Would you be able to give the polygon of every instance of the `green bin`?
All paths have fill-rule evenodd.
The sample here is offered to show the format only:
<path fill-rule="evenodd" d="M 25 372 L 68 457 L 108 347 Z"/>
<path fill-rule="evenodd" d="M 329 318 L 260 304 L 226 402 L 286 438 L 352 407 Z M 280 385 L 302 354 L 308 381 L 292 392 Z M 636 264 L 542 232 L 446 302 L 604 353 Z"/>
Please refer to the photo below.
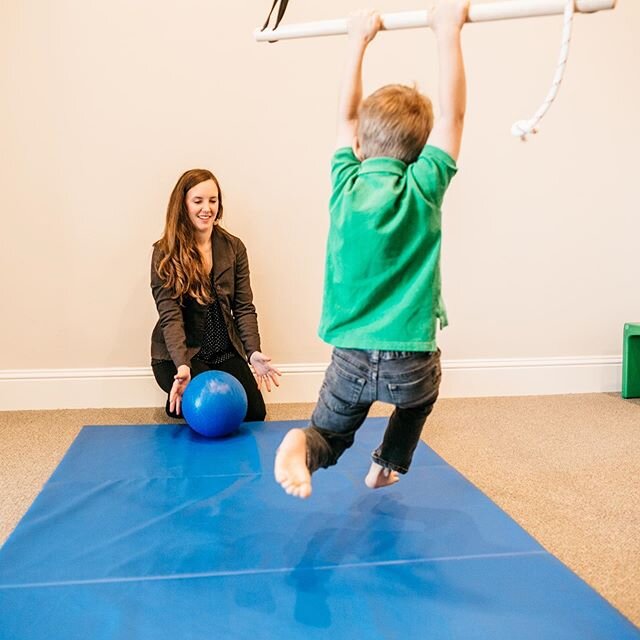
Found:
<path fill-rule="evenodd" d="M 640 397 L 640 323 L 626 323 L 624 327 L 623 346 L 622 379 L 622 398 L 633 398 Z"/>

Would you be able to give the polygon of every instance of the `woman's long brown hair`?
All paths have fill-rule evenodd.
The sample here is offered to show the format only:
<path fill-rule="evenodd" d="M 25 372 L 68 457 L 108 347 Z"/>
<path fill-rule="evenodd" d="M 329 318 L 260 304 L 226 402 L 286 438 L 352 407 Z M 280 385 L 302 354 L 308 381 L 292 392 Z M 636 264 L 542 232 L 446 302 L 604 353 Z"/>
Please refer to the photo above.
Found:
<path fill-rule="evenodd" d="M 218 211 L 215 222 L 220 220 L 223 214 L 222 195 L 218 180 L 210 171 L 202 169 L 193 169 L 184 173 L 177 182 L 171 194 L 167 209 L 165 227 L 162 237 L 153 245 L 159 250 L 160 256 L 156 266 L 157 273 L 164 282 L 164 286 L 174 292 L 174 297 L 182 303 L 185 296 L 190 296 L 201 304 L 208 304 L 212 301 L 210 279 L 196 243 L 194 228 L 189 218 L 185 202 L 187 192 L 196 185 L 208 180 L 213 180 L 218 190 Z"/>

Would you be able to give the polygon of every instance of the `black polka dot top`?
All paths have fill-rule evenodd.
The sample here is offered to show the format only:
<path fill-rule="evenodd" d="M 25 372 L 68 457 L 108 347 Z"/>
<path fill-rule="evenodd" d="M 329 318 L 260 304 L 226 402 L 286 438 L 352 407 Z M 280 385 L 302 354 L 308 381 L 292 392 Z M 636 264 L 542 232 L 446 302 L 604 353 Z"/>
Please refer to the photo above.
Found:
<path fill-rule="evenodd" d="M 207 306 L 203 343 L 201 349 L 197 354 L 197 358 L 209 364 L 215 365 L 230 359 L 236 354 L 231 343 L 229 337 L 220 305 L 213 283 L 213 275 L 212 277 L 212 294 L 215 300 Z"/>

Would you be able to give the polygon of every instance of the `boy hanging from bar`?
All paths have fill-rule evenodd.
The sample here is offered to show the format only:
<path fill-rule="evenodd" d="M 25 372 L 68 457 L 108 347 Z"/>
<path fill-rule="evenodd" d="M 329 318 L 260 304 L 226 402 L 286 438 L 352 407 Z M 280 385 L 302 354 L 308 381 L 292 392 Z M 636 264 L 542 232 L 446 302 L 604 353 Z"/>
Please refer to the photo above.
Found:
<path fill-rule="evenodd" d="M 441 376 L 440 353 L 436 343 L 436 324 L 445 327 L 447 320 L 441 293 L 440 260 L 441 232 L 441 205 L 448 186 L 456 172 L 466 106 L 466 86 L 460 34 L 468 14 L 468 0 L 440 0 L 433 9 L 431 27 L 435 33 L 439 58 L 439 115 L 434 124 L 431 101 L 412 87 L 389 84 L 362 101 L 362 65 L 365 51 L 382 26 L 378 13 L 362 12 L 349 19 L 349 52 L 339 104 L 337 143 L 331 169 L 332 189 L 322 317 L 318 335 L 334 347 L 309 427 L 289 430 L 278 449 L 273 474 L 287 493 L 304 499 L 311 494 L 311 475 L 319 468 L 332 466 L 352 443 L 374 400 L 395 405 L 379 447 L 372 453 L 372 463 L 364 483 L 373 489 L 394 484 L 408 470 L 426 420 L 437 399 Z"/>

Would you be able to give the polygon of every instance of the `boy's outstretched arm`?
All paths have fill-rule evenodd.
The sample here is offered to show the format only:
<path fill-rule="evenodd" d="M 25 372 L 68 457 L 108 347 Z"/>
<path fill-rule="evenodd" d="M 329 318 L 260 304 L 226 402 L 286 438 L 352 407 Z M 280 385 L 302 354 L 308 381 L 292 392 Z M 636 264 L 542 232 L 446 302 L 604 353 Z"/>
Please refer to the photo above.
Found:
<path fill-rule="evenodd" d="M 441 0 L 431 12 L 431 27 L 436 35 L 439 60 L 439 102 L 440 114 L 436 119 L 428 143 L 447 152 L 456 162 L 460 149 L 466 106 L 466 82 L 461 43 L 461 30 L 468 17 L 469 0 Z"/>
<path fill-rule="evenodd" d="M 362 63 L 367 46 L 371 42 L 382 26 L 381 19 L 377 12 L 366 11 L 352 14 L 349 19 L 348 55 L 341 87 L 338 110 L 337 135 L 336 148 L 348 147 L 352 146 L 356 134 L 358 110 L 362 99 Z"/>

